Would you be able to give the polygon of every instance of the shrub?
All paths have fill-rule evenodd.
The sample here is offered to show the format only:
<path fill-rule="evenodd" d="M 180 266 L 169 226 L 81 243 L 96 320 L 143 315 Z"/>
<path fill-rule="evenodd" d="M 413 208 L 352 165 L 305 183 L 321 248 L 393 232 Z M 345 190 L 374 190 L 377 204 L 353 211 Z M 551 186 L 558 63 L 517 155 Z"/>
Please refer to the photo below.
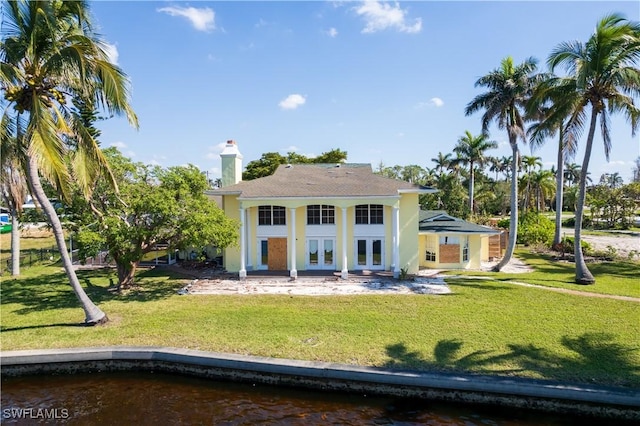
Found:
<path fill-rule="evenodd" d="M 574 253 L 574 237 L 564 237 L 562 240 L 563 251 L 569 253 Z M 593 247 L 587 241 L 581 240 L 581 247 L 583 254 L 587 255 L 593 252 Z"/>
<path fill-rule="evenodd" d="M 565 227 L 571 228 L 575 228 L 575 217 L 571 217 L 562 221 L 562 226 Z M 592 227 L 593 224 L 591 218 L 587 217 L 583 217 L 582 226 L 583 228 L 588 227 L 586 228 Z"/>
<path fill-rule="evenodd" d="M 550 245 L 552 241 L 554 233 L 554 222 L 548 218 L 535 212 L 528 212 L 519 217 L 519 226 L 517 242 L 528 246 L 537 244 Z"/>
<path fill-rule="evenodd" d="M 508 218 L 504 218 L 506 219 L 501 219 L 497 222 L 497 226 L 500 228 L 505 229 L 509 229 L 510 227 L 510 219 Z"/>

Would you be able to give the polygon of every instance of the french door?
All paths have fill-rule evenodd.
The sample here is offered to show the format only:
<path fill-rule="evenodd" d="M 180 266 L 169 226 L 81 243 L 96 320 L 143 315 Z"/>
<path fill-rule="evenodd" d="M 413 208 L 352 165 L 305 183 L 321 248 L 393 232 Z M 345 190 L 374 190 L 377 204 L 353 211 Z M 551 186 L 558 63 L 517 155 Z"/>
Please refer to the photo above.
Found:
<path fill-rule="evenodd" d="M 383 239 L 379 238 L 358 238 L 355 240 L 356 260 L 356 269 L 369 269 L 373 270 L 378 269 L 384 269 L 384 250 Z"/>
<path fill-rule="evenodd" d="M 328 269 L 335 270 L 335 240 L 327 238 L 309 238 L 307 241 L 306 260 L 308 269 Z"/>

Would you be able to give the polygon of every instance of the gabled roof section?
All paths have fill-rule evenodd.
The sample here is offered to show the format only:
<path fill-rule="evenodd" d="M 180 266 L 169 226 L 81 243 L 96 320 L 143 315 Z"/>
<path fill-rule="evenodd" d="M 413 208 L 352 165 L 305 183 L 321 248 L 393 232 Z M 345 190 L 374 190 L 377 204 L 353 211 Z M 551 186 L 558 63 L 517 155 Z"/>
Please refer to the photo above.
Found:
<path fill-rule="evenodd" d="M 499 234 L 500 231 L 484 226 L 465 221 L 465 220 L 448 215 L 445 211 L 431 211 L 421 210 L 419 216 L 419 233 L 438 234 Z"/>
<path fill-rule="evenodd" d="M 423 221 L 427 222 L 440 221 L 462 221 L 462 219 L 458 218 L 448 215 L 446 211 L 442 210 L 420 210 L 419 220 L 422 224 Z"/>
<path fill-rule="evenodd" d="M 436 190 L 407 182 L 388 178 L 373 173 L 371 164 L 347 163 L 337 164 L 304 164 L 280 165 L 273 175 L 249 181 L 245 181 L 217 190 L 208 192 L 209 194 L 226 195 L 238 194 L 240 199 L 261 198 L 272 198 L 335 197 L 341 198 L 348 197 L 355 197 L 396 196 L 402 193 L 430 193 Z"/>

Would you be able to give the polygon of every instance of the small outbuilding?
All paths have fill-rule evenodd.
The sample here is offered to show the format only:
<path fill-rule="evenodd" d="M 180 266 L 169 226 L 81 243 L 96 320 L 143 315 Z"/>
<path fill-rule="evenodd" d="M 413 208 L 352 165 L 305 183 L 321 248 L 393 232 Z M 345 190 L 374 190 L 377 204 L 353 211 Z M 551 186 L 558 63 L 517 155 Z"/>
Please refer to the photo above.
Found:
<path fill-rule="evenodd" d="M 476 224 L 449 215 L 444 211 L 431 211 L 421 210 L 419 217 L 419 241 L 420 267 L 424 268 L 445 269 L 480 269 L 481 263 L 491 260 L 490 252 L 496 242 L 500 253 L 500 237 L 501 231 L 493 229 L 489 227 Z"/>

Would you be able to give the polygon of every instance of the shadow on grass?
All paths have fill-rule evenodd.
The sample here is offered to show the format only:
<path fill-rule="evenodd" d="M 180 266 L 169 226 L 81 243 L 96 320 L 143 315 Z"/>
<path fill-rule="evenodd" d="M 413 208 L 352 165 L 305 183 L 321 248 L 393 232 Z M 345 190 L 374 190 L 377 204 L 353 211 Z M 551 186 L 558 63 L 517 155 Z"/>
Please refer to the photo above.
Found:
<path fill-rule="evenodd" d="M 572 262 L 567 262 L 555 259 L 550 254 L 522 251 L 517 254 L 524 262 L 532 265 L 537 272 L 557 274 L 567 274 L 567 282 L 574 283 L 573 279 L 575 274 L 575 264 Z M 588 263 L 587 265 L 590 271 L 595 275 L 605 275 L 623 278 L 637 278 L 639 263 L 622 260 L 616 261 L 605 261 Z"/>
<path fill-rule="evenodd" d="M 634 362 L 633 352 L 638 352 L 640 349 L 622 345 L 614 341 L 614 336 L 606 333 L 586 333 L 576 337 L 564 336 L 560 342 L 571 354 L 559 354 L 530 344 L 526 345 L 511 344 L 503 354 L 496 351 L 478 351 L 462 356 L 463 341 L 455 339 L 440 340 L 433 349 L 433 357 L 435 361 L 426 359 L 418 352 L 408 350 L 403 342 L 387 346 L 386 350 L 390 359 L 384 366 L 389 368 L 454 372 L 463 373 L 503 375 L 512 375 L 519 372 L 529 372 L 533 375 L 552 380 L 632 387 L 640 387 L 640 365 Z M 508 369 L 496 367 L 505 364 L 515 366 Z"/>
<path fill-rule="evenodd" d="M 38 329 L 43 329 L 59 327 L 90 327 L 92 326 L 85 323 L 54 323 L 56 324 L 34 325 L 14 327 L 6 327 L 4 326 L 0 327 L 0 332 L 17 331 L 21 330 Z"/>
<path fill-rule="evenodd" d="M 57 271 L 50 273 L 45 273 L 39 276 L 3 279 L 1 290 L 2 294 L 1 305 L 16 304 L 23 306 L 12 312 L 19 314 L 24 314 L 55 309 L 80 308 L 80 304 L 70 286 L 66 275 L 62 272 Z M 116 282 L 115 273 L 112 269 L 96 269 L 92 270 L 80 270 L 76 272 L 79 280 L 83 286 L 89 298 L 98 305 L 104 302 L 115 300 L 123 302 L 145 302 L 159 300 L 175 295 L 178 289 L 184 285 L 179 279 L 174 280 L 174 274 L 169 275 L 170 280 L 166 281 L 167 271 L 151 269 L 141 271 L 135 276 L 139 286 L 122 294 L 112 291 L 110 284 Z"/>

